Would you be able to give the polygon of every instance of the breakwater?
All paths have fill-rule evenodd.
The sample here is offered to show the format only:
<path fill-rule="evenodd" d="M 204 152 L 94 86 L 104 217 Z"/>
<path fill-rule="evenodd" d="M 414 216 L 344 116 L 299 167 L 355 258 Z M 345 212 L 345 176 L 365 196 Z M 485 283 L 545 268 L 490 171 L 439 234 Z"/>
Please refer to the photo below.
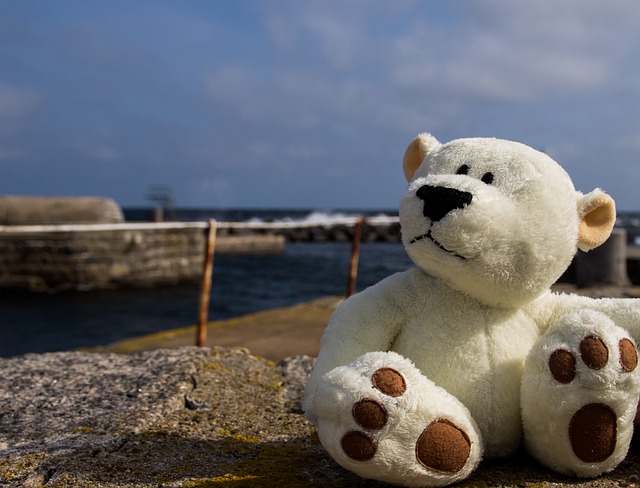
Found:
<path fill-rule="evenodd" d="M 95 289 L 130 287 L 141 287 L 196 282 L 202 273 L 206 226 L 201 223 L 122 224 L 6 226 L 0 226 L 0 287 L 33 291 L 59 291 L 67 289 Z M 243 254 L 278 253 L 284 251 L 284 237 L 272 235 L 255 237 L 238 235 L 221 238 L 218 243 L 217 252 L 221 254 Z"/>
<path fill-rule="evenodd" d="M 55 291 L 70 289 L 110 288 L 124 286 L 148 286 L 154 284 L 164 284 L 179 283 L 196 277 L 202 265 L 203 230 L 194 226 L 178 227 L 159 224 L 151 226 L 119 224 L 90 224 L 86 225 L 60 225 L 6 226 L 0 228 L 0 287 L 36 291 Z"/>
<path fill-rule="evenodd" d="M 201 278 L 205 255 L 207 222 L 165 222 L 161 223 L 118 223 L 108 224 L 0 226 L 0 288 L 34 291 L 58 291 L 68 289 L 97 289 L 131 287 L 144 287 L 196 282 Z M 352 240 L 355 218 L 336 222 L 307 224 L 293 223 L 237 223 L 221 222 L 216 224 L 218 233 L 216 252 L 220 254 L 247 254 L 282 253 L 286 242 L 339 242 Z M 364 226 L 363 241 L 399 241 L 399 224 L 385 221 Z"/>
<path fill-rule="evenodd" d="M 125 223 L 105 224 L 37 225 L 0 225 L 0 288 L 36 291 L 56 291 L 68 289 L 101 289 L 131 287 L 144 287 L 198 282 L 202 276 L 209 222 Z M 354 238 L 355 228 L 359 218 L 348 217 L 312 222 L 215 222 L 218 237 L 215 252 L 219 254 L 255 254 L 284 252 L 286 242 L 351 242 Z M 627 285 L 623 278 L 627 275 L 631 283 L 640 284 L 640 256 L 631 248 L 626 249 L 624 229 L 616 229 L 616 251 L 611 253 L 606 245 L 586 255 L 580 254 L 562 280 L 576 283 L 585 274 L 579 270 L 596 269 L 581 286 L 590 286 L 602 279 L 608 284 Z M 362 220 L 360 240 L 365 242 L 399 243 L 402 237 L 398 217 L 378 216 Z M 593 260 L 604 252 L 609 253 L 606 259 Z M 615 275 L 616 283 L 609 279 Z"/>
<path fill-rule="evenodd" d="M 350 242 L 354 239 L 355 225 L 360 217 L 344 217 L 310 222 L 301 221 L 283 222 L 218 222 L 219 235 L 224 236 L 247 235 L 281 235 L 288 242 Z M 399 218 L 395 216 L 378 216 L 362 219 L 363 223 L 360 238 L 362 242 L 378 242 L 401 243 L 401 232 Z"/>

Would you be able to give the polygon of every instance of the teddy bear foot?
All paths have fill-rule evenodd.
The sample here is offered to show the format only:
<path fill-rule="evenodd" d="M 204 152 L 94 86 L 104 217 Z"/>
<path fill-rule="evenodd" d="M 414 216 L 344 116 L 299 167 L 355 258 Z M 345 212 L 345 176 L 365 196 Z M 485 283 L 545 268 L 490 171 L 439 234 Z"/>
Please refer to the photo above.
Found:
<path fill-rule="evenodd" d="M 637 348 L 625 330 L 618 327 L 606 315 L 590 310 L 584 310 L 564 317 L 532 348 L 526 363 L 522 387 L 522 399 L 525 439 L 530 452 L 544 464 L 560 472 L 586 477 L 596 476 L 613 469 L 625 458 L 632 435 L 640 387 Z"/>
<path fill-rule="evenodd" d="M 348 366 L 339 367 L 326 374 L 319 384 L 315 397 L 315 408 L 318 418 L 318 432 L 321 442 L 336 461 L 344 467 L 364 477 L 407 486 L 444 486 L 466 478 L 476 467 L 481 457 L 481 442 L 476 425 L 468 411 L 457 399 L 423 376 L 410 361 L 393 352 L 383 353 L 376 352 L 365 354 Z"/>

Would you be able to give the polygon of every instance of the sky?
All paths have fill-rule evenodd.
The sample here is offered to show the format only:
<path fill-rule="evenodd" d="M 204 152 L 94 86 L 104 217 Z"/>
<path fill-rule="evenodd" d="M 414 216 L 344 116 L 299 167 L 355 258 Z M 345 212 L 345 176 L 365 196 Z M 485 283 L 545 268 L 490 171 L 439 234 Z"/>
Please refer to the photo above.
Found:
<path fill-rule="evenodd" d="M 442 142 L 461 137 L 494 137 L 515 140 L 547 152 L 569 172 L 577 188 L 585 193 L 599 186 L 613 196 L 620 210 L 640 210 L 640 3 L 636 0 L 538 0 L 534 2 L 495 0 L 0 0 L 0 194 L 61 196 L 95 195 L 113 198 L 124 207 L 152 205 L 146 198 L 152 185 L 169 185 L 178 207 L 352 209 L 395 209 L 406 187 L 402 169 L 403 150 L 419 132 L 430 132 Z"/>

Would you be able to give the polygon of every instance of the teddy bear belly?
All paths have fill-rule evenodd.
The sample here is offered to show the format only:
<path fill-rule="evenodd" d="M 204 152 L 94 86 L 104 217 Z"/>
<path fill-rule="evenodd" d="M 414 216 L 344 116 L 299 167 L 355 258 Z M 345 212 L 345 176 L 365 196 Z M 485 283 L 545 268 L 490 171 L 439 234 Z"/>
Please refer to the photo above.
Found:
<path fill-rule="evenodd" d="M 482 434 L 485 445 L 485 456 L 498 457 L 513 453 L 521 443 L 522 435 L 520 401 L 520 388 L 524 361 L 537 337 L 537 328 L 530 318 L 519 315 L 518 320 L 510 320 L 506 323 L 479 328 L 475 333 L 469 334 L 469 329 L 456 337 L 451 327 L 438 329 L 449 333 L 446 337 L 432 337 L 424 341 L 417 342 L 409 326 L 397 337 L 392 349 L 413 361 L 425 376 L 460 400 L 470 411 Z"/>

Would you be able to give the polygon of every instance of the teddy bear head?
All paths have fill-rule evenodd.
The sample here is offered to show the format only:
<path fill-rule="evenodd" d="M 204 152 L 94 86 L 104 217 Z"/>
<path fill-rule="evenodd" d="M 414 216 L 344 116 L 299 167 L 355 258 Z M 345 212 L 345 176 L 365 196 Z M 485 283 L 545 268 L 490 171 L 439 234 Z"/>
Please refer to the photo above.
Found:
<path fill-rule="evenodd" d="M 486 138 L 458 139 L 442 145 L 430 134 L 421 134 L 412 141 L 406 151 L 403 164 L 409 186 L 399 205 L 403 244 L 414 263 L 426 273 L 443 280 L 452 288 L 468 295 L 490 306 L 519 307 L 533 300 L 549 288 L 568 267 L 578 248 L 587 251 L 602 244 L 609 236 L 615 222 L 615 206 L 613 200 L 599 189 L 584 195 L 576 190 L 568 174 L 550 157 L 523 144 L 505 140 Z"/>

